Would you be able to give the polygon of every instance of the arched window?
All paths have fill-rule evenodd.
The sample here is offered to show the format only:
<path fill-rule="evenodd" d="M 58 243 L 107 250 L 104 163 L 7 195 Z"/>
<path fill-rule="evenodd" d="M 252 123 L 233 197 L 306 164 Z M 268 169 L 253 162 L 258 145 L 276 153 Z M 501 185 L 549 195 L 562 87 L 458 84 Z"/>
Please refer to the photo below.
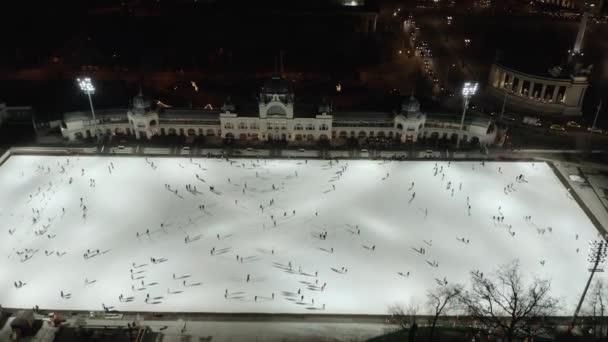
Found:
<path fill-rule="evenodd" d="M 284 108 L 280 106 L 276 105 L 275 105 L 268 108 L 267 113 L 269 115 L 286 115 L 286 112 Z"/>
<path fill-rule="evenodd" d="M 242 122 L 240 122 L 239 125 L 239 129 L 247 129 L 247 127 L 246 123 Z"/>
<path fill-rule="evenodd" d="M 398 125 L 397 123 L 397 129 L 402 130 L 403 129 L 403 125 L 399 123 Z"/>
<path fill-rule="evenodd" d="M 296 130 L 303 130 L 303 126 L 300 124 L 296 124 L 294 128 Z"/>
<path fill-rule="evenodd" d="M 326 124 L 321 124 L 319 129 L 324 131 L 327 130 L 328 130 L 328 125 Z"/>
<path fill-rule="evenodd" d="M 226 123 L 224 127 L 226 128 L 224 129 L 233 129 L 233 124 L 228 122 L 229 123 Z"/>
<path fill-rule="evenodd" d="M 313 130 L 315 129 L 314 126 L 315 125 L 309 124 L 306 126 L 306 130 Z"/>
<path fill-rule="evenodd" d="M 250 129 L 259 129 L 259 127 L 257 123 L 251 123 L 250 125 Z"/>

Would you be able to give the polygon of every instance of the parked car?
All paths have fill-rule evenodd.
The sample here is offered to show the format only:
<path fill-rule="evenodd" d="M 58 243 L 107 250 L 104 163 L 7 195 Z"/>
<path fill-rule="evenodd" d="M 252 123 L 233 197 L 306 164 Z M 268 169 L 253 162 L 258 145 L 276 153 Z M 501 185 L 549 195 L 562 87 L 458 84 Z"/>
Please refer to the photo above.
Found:
<path fill-rule="evenodd" d="M 574 128 L 581 128 L 581 125 L 575 121 L 568 121 L 566 124 L 567 127 Z"/>
<path fill-rule="evenodd" d="M 602 134 L 604 134 L 604 131 L 602 129 L 598 128 L 589 127 L 587 130 L 591 133 Z"/>
<path fill-rule="evenodd" d="M 562 126 L 557 124 L 553 124 L 550 126 L 550 130 L 555 131 L 565 131 L 565 128 Z"/>
<path fill-rule="evenodd" d="M 525 116 L 521 122 L 527 125 L 538 127 L 542 126 L 542 124 L 539 118 L 533 117 Z"/>

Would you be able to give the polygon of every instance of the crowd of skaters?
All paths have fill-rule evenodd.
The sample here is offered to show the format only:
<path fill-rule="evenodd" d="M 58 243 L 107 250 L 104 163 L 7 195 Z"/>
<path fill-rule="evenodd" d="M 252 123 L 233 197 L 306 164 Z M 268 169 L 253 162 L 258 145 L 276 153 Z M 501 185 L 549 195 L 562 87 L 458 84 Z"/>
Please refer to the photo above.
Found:
<path fill-rule="evenodd" d="M 446 181 L 446 175 L 449 179 L 447 169 L 451 167 L 449 161 L 447 167 L 435 164 L 433 171 L 436 177 L 440 173 L 442 182 Z M 451 192 L 451 196 L 454 196 L 454 190 L 462 191 L 463 183 L 455 181 L 447 180 L 445 189 Z M 336 173 L 338 180 L 343 177 L 348 167 L 348 163 L 342 163 L 339 169 Z M 41 221 L 40 209 L 31 208 L 34 214 L 33 219 L 35 223 Z M 282 210 L 282 217 L 296 216 L 296 209 Z M 506 217 L 502 214 L 500 206 L 498 209 L 499 215 L 494 215 L 493 220 L 502 223 Z M 86 218 L 87 207 L 82 196 L 80 199 L 80 207 L 83 213 L 83 218 Z M 186 183 L 185 187 L 188 192 L 197 193 L 196 185 Z M 285 188 L 285 183 L 281 181 L 281 187 L 277 186 L 273 183 L 271 186 L 273 191 L 277 191 Z M 414 189 L 415 183 L 412 181 L 408 191 L 411 191 L 411 198 L 414 199 L 416 195 Z M 98 250 L 85 252 L 85 258 L 100 254 Z M 514 183 L 510 183 L 504 188 L 505 192 L 510 192 L 514 191 Z M 526 178 L 522 174 L 516 177 L 515 182 L 527 182 Z M 327 240 L 327 231 L 324 231 L 318 235 L 323 240 Z M 178 194 L 177 190 L 167 183 L 165 187 L 169 190 Z M 89 178 L 89 185 L 94 188 L 96 183 L 94 178 Z M 470 216 L 471 207 L 468 195 L 466 203 Z M 247 183 L 245 182 L 242 189 L 242 194 L 246 196 Z M 275 199 L 271 198 L 268 203 L 268 207 L 274 206 Z M 269 214 L 276 227 L 277 219 L 274 218 L 276 214 Z M 330 166 L 338 165 L 339 161 L 329 161 Z M 243 264 L 243 257 L 237 255 L 236 260 Z M 66 165 L 61 165 L 61 174 L 66 172 Z M 342 266 L 340 271 L 348 273 L 348 267 Z M 434 261 L 431 263 L 433 267 L 438 267 L 440 262 Z M 47 166 L 47 169 L 41 168 L 41 171 L 49 173 L 52 171 Z M 113 162 L 108 168 L 110 174 L 114 168 Z M 246 283 L 251 281 L 251 275 L 247 274 L 246 279 Z M 199 210 L 205 210 L 205 204 L 199 205 Z M 421 255 L 426 253 L 425 248 L 420 247 Z M 513 237 L 516 233 L 511 231 L 511 225 L 507 226 Z M 259 207 L 262 212 L 264 211 L 264 205 L 260 203 Z M 234 184 L 233 180 L 227 178 L 228 184 Z M 81 175 L 86 176 L 84 167 L 81 171 Z M 356 229 L 357 235 L 361 235 L 357 224 Z M 154 163 L 146 160 L 154 169 L 155 167 Z M 185 240 L 186 243 L 191 239 L 187 234 Z M 197 173 L 195 179 L 203 180 Z M 531 216 L 526 216 L 526 221 L 531 221 Z M 257 178 L 262 171 L 255 171 Z M 301 266 L 298 266 L 298 273 L 302 273 Z M 332 189 L 336 191 L 336 184 L 332 184 Z M 211 254 L 213 255 L 216 247 L 212 247 Z M 123 299 L 123 294 L 120 294 L 119 299 L 121 302 Z M 38 192 L 43 194 L 45 193 L 39 187 Z M 183 286 L 188 285 L 184 279 L 182 282 Z M 214 192 L 214 186 L 210 185 L 210 190 Z M 150 236 L 150 231 L 148 228 L 145 233 Z M 271 297 L 274 301 L 275 294 L 273 291 Z M 425 209 L 425 218 L 428 214 L 428 209 Z M 376 246 L 372 245 L 370 250 L 375 250 Z M 146 300 L 146 304 L 150 297 L 147 293 Z M 551 231 L 551 227 L 546 227 L 546 231 Z M 151 263 L 155 263 L 155 258 L 151 258 Z M 142 287 L 146 285 L 142 279 L 141 283 Z M 256 302 L 259 296 L 255 295 L 254 300 Z M 294 176 L 298 177 L 297 171 L 294 171 Z M 385 178 L 389 178 L 390 174 L 387 172 Z M 503 173 L 499 166 L 498 173 Z M 326 283 L 320 288 L 325 289 Z M 315 279 L 315 284 L 318 284 L 318 279 Z M 464 236 L 460 241 L 465 242 Z M 409 278 L 410 272 L 405 273 Z M 485 167 L 483 161 L 480 166 Z M 61 297 L 65 297 L 62 290 Z M 469 239 L 466 239 L 466 243 L 469 244 Z M 305 299 L 302 293 L 301 300 Z M 315 300 L 311 297 L 313 305 Z M 235 199 L 235 205 L 239 201 Z M 315 212 L 315 216 L 318 216 L 318 212 Z M 330 251 L 333 253 L 333 246 Z M 52 183 L 48 185 L 52 188 Z M 281 216 L 279 211 L 277 216 Z M 292 268 L 291 261 L 289 267 Z M 241 164 L 242 168 L 246 165 Z M 234 160 L 229 162 L 233 164 Z M 541 264 L 544 265 L 544 259 Z M 225 295 L 228 295 L 227 289 Z M 217 237 L 219 241 L 219 233 Z M 69 165 L 69 160 L 66 161 Z M 300 294 L 300 289 L 297 293 Z M 323 308 L 326 306 L 323 303 Z M 104 309 L 107 308 L 104 304 Z M 202 168 L 200 164 L 197 165 Z M 161 258 L 157 260 L 163 260 Z M 419 189 L 419 191 L 424 191 Z"/>

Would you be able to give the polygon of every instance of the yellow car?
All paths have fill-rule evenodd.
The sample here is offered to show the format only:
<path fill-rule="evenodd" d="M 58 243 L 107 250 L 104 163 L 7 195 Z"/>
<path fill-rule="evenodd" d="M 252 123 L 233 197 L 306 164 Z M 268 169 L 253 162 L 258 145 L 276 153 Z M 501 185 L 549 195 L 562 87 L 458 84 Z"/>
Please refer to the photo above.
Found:
<path fill-rule="evenodd" d="M 575 121 L 568 121 L 566 124 L 567 127 L 574 128 L 581 128 L 581 125 Z"/>

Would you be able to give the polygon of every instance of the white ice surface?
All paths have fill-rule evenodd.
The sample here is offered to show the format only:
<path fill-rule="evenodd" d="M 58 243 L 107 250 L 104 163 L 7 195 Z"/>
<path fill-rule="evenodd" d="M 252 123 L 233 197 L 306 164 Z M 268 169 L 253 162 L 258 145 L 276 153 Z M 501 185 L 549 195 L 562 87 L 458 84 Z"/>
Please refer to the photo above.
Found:
<path fill-rule="evenodd" d="M 149 158 L 158 168 L 152 169 L 143 157 L 70 157 L 40 156 L 12 156 L 0 169 L 0 304 L 6 307 L 33 307 L 60 309 L 101 310 L 102 303 L 115 309 L 133 311 L 387 314 L 387 307 L 395 303 L 424 302 L 426 290 L 436 286 L 436 278 L 468 284 L 471 269 L 488 273 L 514 258 L 519 258 L 526 277 L 538 276 L 552 279 L 552 294 L 560 298 L 566 314 L 572 310 L 588 276 L 586 258 L 588 241 L 598 236 L 595 228 L 546 163 L 505 163 L 451 162 L 438 162 L 444 171 L 434 176 L 435 161 L 418 162 L 342 161 L 332 166 L 322 160 L 237 160 L 233 163 L 217 159 Z M 23 262 L 17 252 L 29 248 L 38 250 L 31 259 Z M 131 280 L 132 263 L 148 265 L 135 269 L 143 279 Z M 502 225 L 492 223 L 500 205 L 505 218 Z M 89 249 L 107 253 L 87 259 L 82 256 Z M 187 193 L 185 184 L 195 185 L 201 194 Z M 32 209 L 41 211 L 38 223 L 32 224 Z M 172 276 L 189 275 L 187 286 Z M 324 292 L 314 286 L 318 270 L 318 285 L 328 282 Z M 523 173 L 529 183 L 517 183 L 515 177 Z M 168 258 L 165 263 L 151 264 L 150 258 Z M 183 239 L 200 235 L 202 239 L 186 244 Z M 166 182 L 179 191 L 179 196 L 165 189 Z M 120 295 L 135 298 L 131 303 L 118 301 Z M 504 187 L 513 182 L 515 191 L 505 194 Z M 551 232 L 540 235 L 537 228 L 553 227 Z M 456 189 L 453 196 L 446 187 L 449 180 Z M 87 208 L 86 219 L 80 206 L 81 196 Z M 471 216 L 467 214 L 466 196 L 470 196 Z M 13 284 L 20 280 L 27 284 L 18 290 Z M 301 289 L 305 301 L 291 294 Z M 319 240 L 318 234 L 327 230 L 327 240 Z M 335 173 L 349 165 L 341 179 Z M 45 256 L 45 250 L 67 254 Z M 34 234 L 50 224 L 43 236 Z M 413 250 L 424 246 L 426 256 Z M 291 260 L 294 272 L 284 270 Z M 348 268 L 342 275 L 331 269 Z M 525 222 L 525 215 L 532 215 L 532 223 Z M 68 299 L 60 297 L 60 291 L 72 296 Z M 462 237 L 471 241 L 467 244 L 456 240 Z M 245 257 L 243 263 L 236 261 L 236 255 Z M 97 281 L 85 286 L 85 278 Z M 111 161 L 115 167 L 110 175 L 108 171 Z M 90 187 L 90 178 L 95 179 L 96 187 Z M 211 192 L 208 185 L 214 185 L 217 194 Z M 426 262 L 438 262 L 436 269 Z M 141 291 L 141 280 L 148 284 Z M 155 299 L 145 302 L 146 294 Z M 410 272 L 409 278 L 397 274 Z M 516 234 L 511 237 L 508 224 Z M 375 251 L 365 248 L 375 244 Z M 226 288 L 231 295 L 224 299 Z M 356 224 L 362 232 L 356 235 Z"/>

